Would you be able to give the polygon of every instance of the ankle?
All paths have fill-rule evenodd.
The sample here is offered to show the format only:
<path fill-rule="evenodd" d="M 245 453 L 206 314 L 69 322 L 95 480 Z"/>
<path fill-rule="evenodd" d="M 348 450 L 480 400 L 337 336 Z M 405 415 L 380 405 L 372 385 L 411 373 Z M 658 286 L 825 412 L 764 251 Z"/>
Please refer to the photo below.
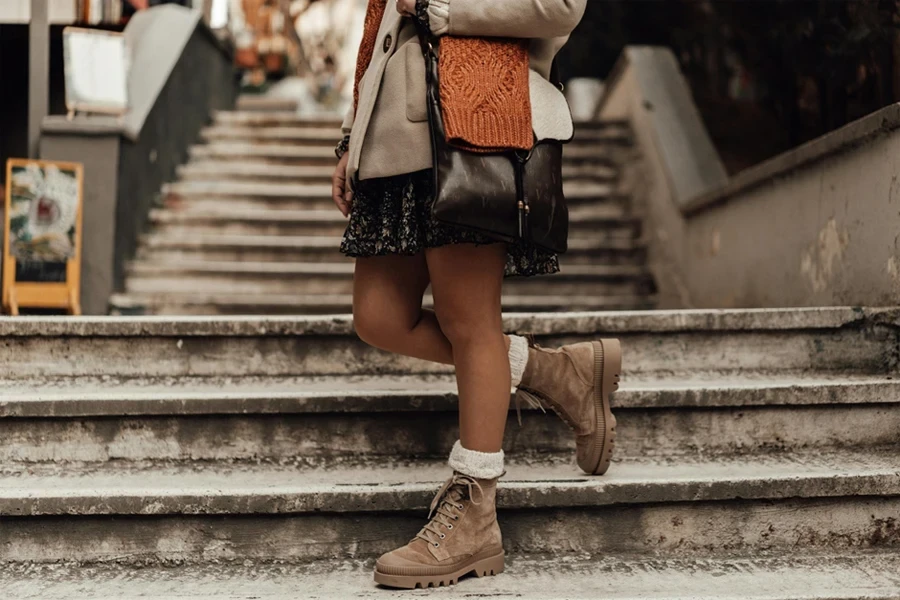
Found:
<path fill-rule="evenodd" d="M 449 465 L 455 471 L 467 476 L 482 480 L 497 480 L 504 472 L 504 453 L 501 449 L 497 452 L 483 452 L 464 448 L 461 441 L 457 441 L 454 445 L 449 458 Z"/>

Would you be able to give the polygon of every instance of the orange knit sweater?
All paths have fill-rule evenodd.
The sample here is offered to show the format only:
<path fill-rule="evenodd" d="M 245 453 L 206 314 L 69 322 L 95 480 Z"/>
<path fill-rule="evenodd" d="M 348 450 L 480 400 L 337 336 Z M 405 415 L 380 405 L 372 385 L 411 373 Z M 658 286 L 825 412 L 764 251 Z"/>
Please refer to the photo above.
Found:
<path fill-rule="evenodd" d="M 443 36 L 440 43 L 439 64 L 440 96 L 446 136 L 448 143 L 474 151 L 486 152 L 509 149 L 530 149 L 533 145 L 533 135 L 529 89 L 529 58 L 527 41 L 515 39 Z M 359 83 L 370 63 L 375 49 L 378 31 L 388 0 L 369 0 L 355 73 L 354 106 L 358 103 Z"/>

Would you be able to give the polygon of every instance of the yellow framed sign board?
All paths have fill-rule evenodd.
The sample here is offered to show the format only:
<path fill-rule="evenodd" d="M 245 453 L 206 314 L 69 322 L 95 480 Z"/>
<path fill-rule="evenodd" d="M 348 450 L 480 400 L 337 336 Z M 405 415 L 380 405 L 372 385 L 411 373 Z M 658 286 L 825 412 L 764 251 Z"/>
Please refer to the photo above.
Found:
<path fill-rule="evenodd" d="M 9 159 L 7 163 L 4 226 L 2 304 L 7 314 L 18 315 L 20 307 L 64 310 L 73 315 L 81 314 L 80 301 L 81 226 L 82 212 L 83 169 L 82 164 L 24 159 Z"/>

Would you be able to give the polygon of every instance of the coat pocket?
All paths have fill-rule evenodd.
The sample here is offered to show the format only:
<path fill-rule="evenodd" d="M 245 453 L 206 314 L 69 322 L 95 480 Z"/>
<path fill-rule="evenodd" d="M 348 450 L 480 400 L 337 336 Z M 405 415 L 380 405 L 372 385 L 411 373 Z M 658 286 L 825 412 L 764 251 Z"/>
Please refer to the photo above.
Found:
<path fill-rule="evenodd" d="M 408 43 L 405 48 L 406 70 L 406 115 L 408 120 L 412 122 L 421 122 L 427 120 L 425 66 L 423 54 L 418 43 Z"/>

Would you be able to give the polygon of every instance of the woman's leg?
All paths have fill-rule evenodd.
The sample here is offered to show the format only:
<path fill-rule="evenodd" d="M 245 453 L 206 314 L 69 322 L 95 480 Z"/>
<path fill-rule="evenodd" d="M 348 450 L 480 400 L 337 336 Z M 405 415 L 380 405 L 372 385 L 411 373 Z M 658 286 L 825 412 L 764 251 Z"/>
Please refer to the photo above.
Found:
<path fill-rule="evenodd" d="M 377 257 L 358 258 L 355 265 L 353 303 L 354 326 L 360 338 L 370 345 L 394 353 L 445 364 L 453 364 L 452 350 L 447 339 L 441 331 L 433 311 L 422 308 L 422 299 L 429 282 L 429 276 L 424 254 L 411 256 L 393 255 Z"/>
<path fill-rule="evenodd" d="M 461 440 L 454 445 L 449 461 L 454 473 L 438 493 L 429 522 L 409 544 L 380 557 L 376 563 L 375 580 L 382 584 L 408 588 L 454 583 L 458 577 L 473 571 L 479 575 L 498 574 L 504 567 L 502 537 L 496 516 L 497 479 L 503 474 L 503 453 L 501 447 L 510 397 L 510 366 L 502 327 L 500 294 L 506 259 L 506 247 L 501 244 L 481 246 L 455 244 L 426 250 L 425 257 L 435 302 L 435 314 L 448 343 L 456 369 L 459 394 Z"/>
<path fill-rule="evenodd" d="M 353 311 L 355 328 L 361 339 L 372 346 L 395 353 L 449 365 L 454 364 L 452 347 L 440 326 L 433 310 L 422 308 L 422 299 L 429 282 L 429 275 L 424 254 L 412 256 L 392 255 L 378 257 L 357 258 L 354 277 Z M 504 336 L 504 342 L 510 357 L 516 364 L 514 368 L 519 378 L 524 370 L 527 353 L 524 340 L 520 338 L 512 342 L 518 346 L 509 351 L 512 338 Z"/>
<path fill-rule="evenodd" d="M 502 333 L 501 291 L 507 254 L 505 244 L 480 245 L 454 244 L 426 250 L 425 255 L 433 293 L 437 320 L 450 345 L 458 383 L 461 445 L 468 450 L 494 454 L 500 451 L 509 408 L 510 392 L 510 363 L 508 351 L 509 340 Z"/>

